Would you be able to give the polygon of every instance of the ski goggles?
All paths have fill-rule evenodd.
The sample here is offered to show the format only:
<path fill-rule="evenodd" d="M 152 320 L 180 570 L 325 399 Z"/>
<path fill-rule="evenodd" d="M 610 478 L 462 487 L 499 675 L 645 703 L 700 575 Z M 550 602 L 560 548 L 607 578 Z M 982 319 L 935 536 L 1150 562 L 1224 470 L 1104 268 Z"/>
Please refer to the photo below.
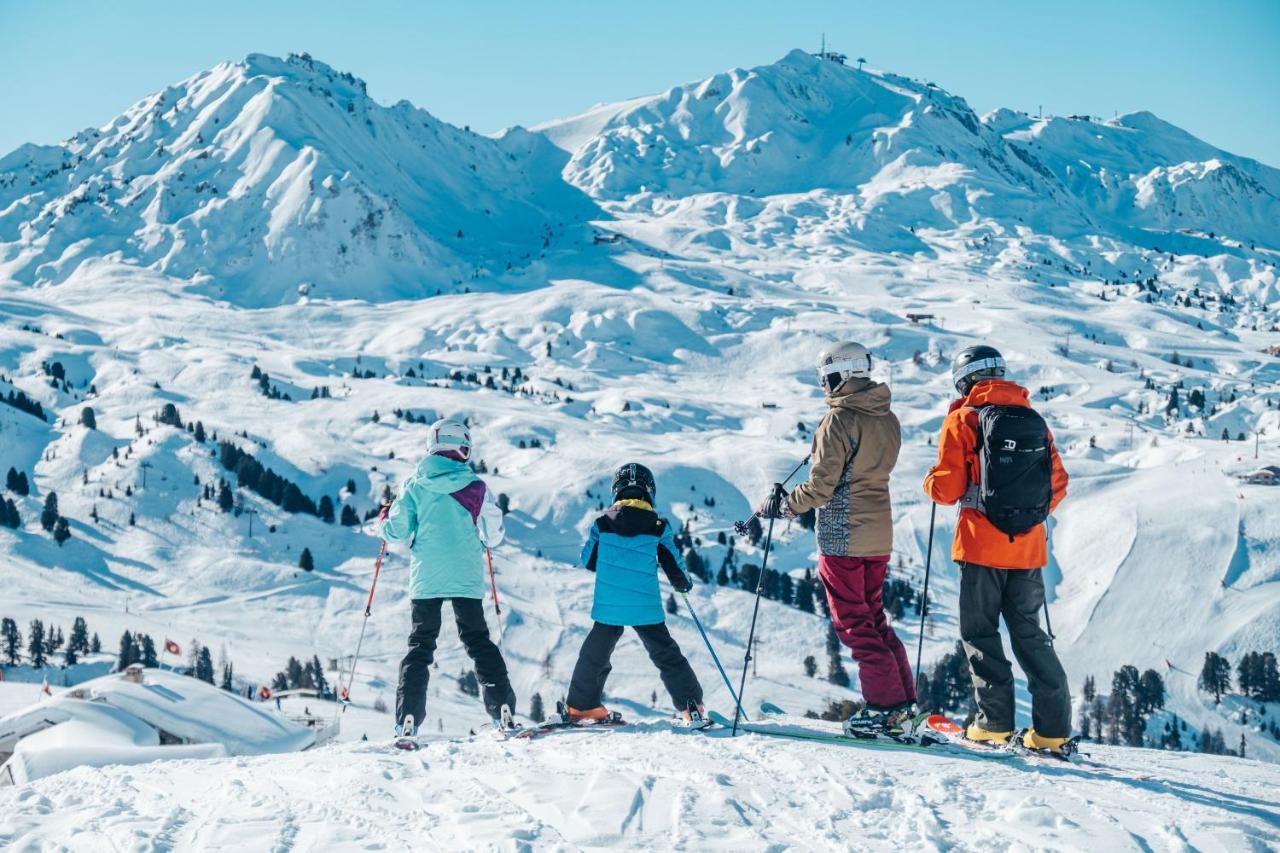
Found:
<path fill-rule="evenodd" d="M 994 370 L 1004 371 L 1006 367 L 1003 357 L 989 357 L 968 363 L 953 373 L 953 384 L 967 377 L 977 373 Z"/>
<path fill-rule="evenodd" d="M 818 366 L 816 370 L 819 384 L 825 385 L 828 376 L 834 374 L 843 376 L 846 371 L 856 375 L 865 375 L 870 373 L 872 366 L 872 356 L 868 353 L 865 359 L 859 358 L 836 359 Z"/>

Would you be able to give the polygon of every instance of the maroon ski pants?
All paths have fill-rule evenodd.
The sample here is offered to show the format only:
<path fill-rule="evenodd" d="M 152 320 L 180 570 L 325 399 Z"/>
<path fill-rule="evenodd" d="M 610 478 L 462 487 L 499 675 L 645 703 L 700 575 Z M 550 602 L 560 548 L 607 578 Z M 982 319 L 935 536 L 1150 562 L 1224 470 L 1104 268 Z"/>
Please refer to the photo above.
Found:
<path fill-rule="evenodd" d="M 842 643 L 850 649 L 857 665 L 863 696 L 870 707 L 889 708 L 916 699 L 913 674 L 906 650 L 888 622 L 884 609 L 882 595 L 889 557 L 848 557 L 821 555 L 819 559 L 819 577 L 824 585 L 835 630 Z"/>

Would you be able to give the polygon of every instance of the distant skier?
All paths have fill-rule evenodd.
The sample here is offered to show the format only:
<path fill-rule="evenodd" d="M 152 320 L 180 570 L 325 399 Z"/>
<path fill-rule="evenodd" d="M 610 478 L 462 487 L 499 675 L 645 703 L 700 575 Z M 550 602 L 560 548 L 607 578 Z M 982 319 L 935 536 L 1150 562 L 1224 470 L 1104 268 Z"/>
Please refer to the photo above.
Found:
<path fill-rule="evenodd" d="M 499 545 L 504 535 L 502 514 L 485 483 L 478 479 L 467 464 L 471 451 L 471 437 L 465 424 L 443 418 L 430 426 L 427 455 L 391 506 L 380 534 L 389 542 L 409 542 L 411 551 L 410 588 L 412 623 L 408 652 L 400 664 L 396 704 L 396 735 L 413 735 L 424 719 L 429 674 L 440 630 L 443 602 L 451 601 L 461 640 L 475 665 L 486 709 L 492 720 L 502 721 L 504 708 L 514 713 L 515 699 L 502 653 L 490 638 L 482 607 L 486 591 L 484 548 Z"/>
<path fill-rule="evenodd" d="M 1069 480 L 1048 427 L 1030 405 L 1028 390 L 1005 378 L 1006 364 L 1000 353 L 990 346 L 973 346 L 959 352 L 952 363 L 952 381 L 962 398 L 954 401 L 943 424 L 938 444 L 938 462 L 925 477 L 924 490 L 932 500 L 943 505 L 961 504 L 951 555 L 962 571 L 959 605 L 960 631 L 973 675 L 974 691 L 979 713 L 966 732 L 972 740 L 1003 743 L 1014 735 L 1014 677 L 999 634 L 999 619 L 1004 616 L 1014 654 L 1027 677 L 1032 699 L 1033 726 L 1022 738 L 1028 748 L 1059 751 L 1070 737 L 1070 694 L 1065 672 L 1038 618 L 1046 597 L 1041 570 L 1048 560 L 1044 521 L 1065 496 Z"/>
<path fill-rule="evenodd" d="M 892 549 L 892 522 L 889 480 L 901 447 L 901 425 L 892 410 L 889 387 L 870 379 L 871 355 L 863 345 L 846 340 L 820 353 L 816 371 L 829 408 L 814 434 L 809 480 L 785 495 L 779 485 L 758 512 L 762 517 L 792 516 L 817 509 L 818 573 L 825 589 L 835 630 L 842 643 L 852 650 L 866 706 L 845 722 L 845 730 L 854 734 L 901 733 L 916 715 L 914 678 L 907 653 L 889 623 L 884 610 L 882 592 Z"/>
<path fill-rule="evenodd" d="M 575 665 L 567 701 L 567 712 L 573 721 L 607 720 L 609 713 L 600 700 L 611 669 L 611 655 L 626 626 L 632 626 L 657 669 L 677 711 L 688 720 L 691 706 L 703 715 L 703 690 L 689 663 L 667 629 L 657 573 L 660 567 L 678 592 L 686 592 L 692 587 L 668 523 L 654 512 L 656 485 L 652 473 L 643 465 L 632 463 L 619 467 L 612 480 L 613 505 L 593 522 L 582 555 L 582 564 L 596 575 L 592 617 L 594 621 Z"/>

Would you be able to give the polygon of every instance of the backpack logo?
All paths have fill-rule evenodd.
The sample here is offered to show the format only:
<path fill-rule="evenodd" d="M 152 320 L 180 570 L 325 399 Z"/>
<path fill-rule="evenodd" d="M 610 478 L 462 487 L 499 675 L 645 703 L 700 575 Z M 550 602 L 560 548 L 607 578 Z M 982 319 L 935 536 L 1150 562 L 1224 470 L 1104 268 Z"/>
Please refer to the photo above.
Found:
<path fill-rule="evenodd" d="M 1010 439 L 1004 439 L 1004 449 L 1008 451 L 1012 451 L 1017 449 L 1017 444 L 1016 440 Z"/>

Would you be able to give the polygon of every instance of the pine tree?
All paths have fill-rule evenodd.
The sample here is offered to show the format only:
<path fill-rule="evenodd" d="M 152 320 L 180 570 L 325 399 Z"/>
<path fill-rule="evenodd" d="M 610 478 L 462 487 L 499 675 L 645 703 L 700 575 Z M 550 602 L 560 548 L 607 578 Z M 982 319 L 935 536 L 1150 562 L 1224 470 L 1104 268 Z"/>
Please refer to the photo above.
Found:
<path fill-rule="evenodd" d="M 1206 652 L 1205 661 L 1199 679 L 1199 688 L 1208 692 L 1213 693 L 1215 698 L 1215 704 L 1219 704 L 1221 700 L 1221 695 L 1230 689 L 1231 673 L 1229 662 L 1215 652 Z"/>
<path fill-rule="evenodd" d="M 28 637 L 28 656 L 32 666 L 36 669 L 42 668 L 46 661 L 46 642 L 45 629 L 43 623 L 39 619 L 30 621 Z"/>
<path fill-rule="evenodd" d="M 159 664 L 156 647 L 154 641 L 150 635 L 146 634 L 135 635 L 135 642 L 139 647 L 139 653 L 136 658 L 145 668 L 158 668 Z"/>
<path fill-rule="evenodd" d="M 59 517 L 58 500 L 56 492 L 50 491 L 47 495 L 44 503 L 40 521 L 43 529 L 47 532 L 52 531 Z"/>
<path fill-rule="evenodd" d="M 233 665 L 229 662 L 223 665 L 221 681 L 219 686 L 224 690 L 230 692 L 235 692 L 233 678 Z"/>
<path fill-rule="evenodd" d="M 195 670 L 195 677 L 210 684 L 214 684 L 214 676 L 215 674 L 213 662 L 208 648 L 202 646 L 200 652 Z"/>
<path fill-rule="evenodd" d="M 1165 687 L 1163 679 L 1155 670 L 1149 669 L 1142 673 L 1138 687 L 1138 693 L 1135 702 L 1135 709 L 1137 713 L 1145 717 L 1157 710 L 1163 709 L 1165 701 Z"/>
<path fill-rule="evenodd" d="M 813 655 L 809 655 L 804 658 L 803 666 L 806 677 L 811 678 L 815 677 L 817 670 L 817 664 Z"/>
<path fill-rule="evenodd" d="M 3 653 L 8 666 L 17 666 L 22 643 L 22 636 L 15 621 L 8 617 L 4 617 L 0 624 L 0 643 L 3 643 Z"/>
<path fill-rule="evenodd" d="M 460 674 L 457 680 L 459 688 L 463 693 L 474 697 L 479 696 L 480 692 L 479 682 L 473 669 Z"/>
<path fill-rule="evenodd" d="M 202 422 L 196 421 L 194 432 L 194 437 L 197 442 L 202 444 L 206 442 L 207 436 Z"/>
<path fill-rule="evenodd" d="M 53 533 L 53 537 L 59 546 L 63 545 L 71 536 L 69 525 L 66 518 L 59 517 L 54 526 Z"/>
<path fill-rule="evenodd" d="M 97 654 L 101 653 L 101 642 L 97 633 L 95 631 L 90 641 L 90 653 Z"/>
<path fill-rule="evenodd" d="M 75 666 L 78 662 L 78 657 L 74 647 L 70 645 L 67 645 L 64 654 L 64 666 Z"/>
<path fill-rule="evenodd" d="M 313 655 L 312 663 L 314 687 L 323 697 L 329 688 L 329 686 L 318 655 Z"/>
<path fill-rule="evenodd" d="M 803 579 L 799 582 L 795 597 L 795 606 L 800 610 L 807 613 L 815 613 L 814 600 L 813 581 L 811 569 L 806 568 Z"/>
<path fill-rule="evenodd" d="M 1096 696 L 1096 685 L 1094 677 L 1091 675 L 1086 677 L 1083 687 L 1082 694 L 1085 703 L 1092 703 Z"/>
<path fill-rule="evenodd" d="M 125 629 L 120 641 L 120 649 L 118 655 L 117 670 L 122 671 L 136 661 L 136 650 L 132 633 Z"/>
<path fill-rule="evenodd" d="M 89 641 L 88 637 L 87 624 L 83 618 L 77 616 L 74 620 L 68 645 L 69 648 L 79 653 L 87 653 L 89 650 Z"/>
<path fill-rule="evenodd" d="M 332 498 L 328 495 L 323 495 L 320 500 L 318 506 L 318 515 L 322 521 L 328 524 L 334 523 L 335 519 L 335 510 Z"/>
<path fill-rule="evenodd" d="M 303 686 L 304 667 L 296 657 L 291 656 L 287 662 L 285 671 L 288 679 L 288 685 L 290 689 L 296 689 Z"/>
<path fill-rule="evenodd" d="M 541 723 L 545 721 L 546 717 L 544 707 L 544 703 L 540 693 L 535 692 L 532 697 L 530 703 L 529 717 L 535 723 Z"/>
<path fill-rule="evenodd" d="M 234 496 L 226 479 L 220 481 L 217 499 L 218 505 L 221 511 L 225 513 L 230 512 L 234 505 Z"/>
<path fill-rule="evenodd" d="M 80 424 L 91 430 L 97 430 L 96 417 L 93 408 L 87 406 L 82 409 L 80 419 Z"/>
<path fill-rule="evenodd" d="M 1280 702 L 1280 672 L 1277 667 L 1277 656 L 1271 652 L 1263 652 L 1262 657 L 1262 664 L 1259 678 L 1261 682 L 1257 697 L 1262 701 L 1269 702 Z"/>
<path fill-rule="evenodd" d="M 5 488 L 9 491 L 17 491 L 17 472 L 14 467 L 10 467 L 6 474 L 6 481 Z"/>
<path fill-rule="evenodd" d="M 309 548 L 304 548 L 301 554 L 298 566 L 305 571 L 309 572 L 313 571 L 315 567 L 314 560 L 310 551 Z"/>
<path fill-rule="evenodd" d="M 358 515 L 350 505 L 344 504 L 341 510 L 340 517 L 340 523 L 344 526 L 358 526 L 360 522 Z"/>

